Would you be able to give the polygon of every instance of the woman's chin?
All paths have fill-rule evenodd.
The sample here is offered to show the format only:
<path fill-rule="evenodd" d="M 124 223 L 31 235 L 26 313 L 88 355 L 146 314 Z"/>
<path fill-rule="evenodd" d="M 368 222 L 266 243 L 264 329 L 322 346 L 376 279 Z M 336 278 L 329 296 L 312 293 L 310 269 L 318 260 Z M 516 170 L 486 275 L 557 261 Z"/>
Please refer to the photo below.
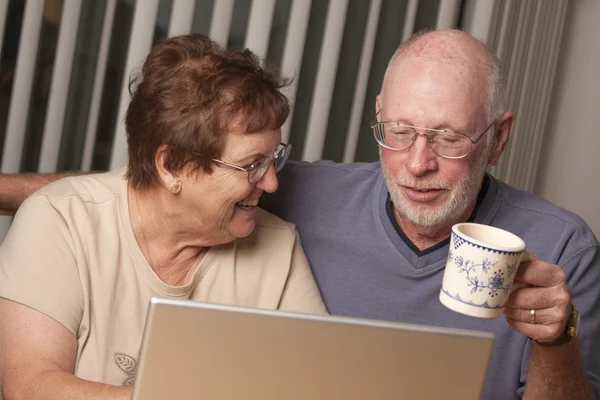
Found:
<path fill-rule="evenodd" d="M 241 211 L 236 210 L 236 212 L 230 223 L 228 231 L 233 236 L 237 238 L 243 238 L 248 236 L 254 231 L 256 223 L 255 216 L 256 210 L 250 213 L 247 211 Z"/>
<path fill-rule="evenodd" d="M 251 227 L 245 227 L 237 226 L 230 230 L 230 233 L 237 238 L 244 238 L 249 236 L 254 230 L 254 225 L 253 223 Z"/>

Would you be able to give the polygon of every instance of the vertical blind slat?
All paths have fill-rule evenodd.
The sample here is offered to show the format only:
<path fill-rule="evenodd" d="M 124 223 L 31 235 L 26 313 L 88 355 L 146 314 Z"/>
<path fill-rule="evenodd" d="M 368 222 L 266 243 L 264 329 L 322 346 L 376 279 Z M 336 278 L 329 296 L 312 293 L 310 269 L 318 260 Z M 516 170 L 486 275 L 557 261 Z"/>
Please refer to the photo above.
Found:
<path fill-rule="evenodd" d="M 518 90 L 519 94 L 519 98 L 524 98 L 525 95 L 530 93 L 534 98 L 538 99 L 539 95 L 536 90 L 538 86 L 537 83 L 541 75 L 538 69 L 539 58 L 542 45 L 540 39 L 544 37 L 545 13 L 546 5 L 537 1 L 532 15 L 529 33 L 527 39 L 536 45 L 529 45 L 529 50 L 526 56 L 527 63 L 523 66 L 524 72 L 523 80 Z M 528 172 L 523 170 L 524 161 L 523 157 L 529 157 L 533 150 L 530 146 L 532 137 L 536 132 L 531 132 L 530 128 L 532 120 L 533 110 L 537 108 L 537 105 L 527 101 L 519 101 L 519 105 L 516 112 L 516 115 L 526 116 L 526 118 L 520 118 L 520 132 L 528 132 L 521 137 L 521 146 L 513 147 L 513 161 L 506 171 L 514 177 L 514 183 L 518 188 L 522 187 L 525 177 Z"/>
<path fill-rule="evenodd" d="M 5 26 L 8 9 L 8 6 L 9 0 L 0 0 L 0 58 L 1 56 L 1 50 L 3 47 L 3 42 Z M 1 62 L 1 57 L 0 60 Z"/>
<path fill-rule="evenodd" d="M 194 17 L 195 0 L 174 0 L 169 24 L 168 37 L 187 34 L 191 32 L 192 25 Z"/>
<path fill-rule="evenodd" d="M 0 0 L 0 56 L 1 56 L 1 50 L 3 47 L 3 41 L 5 25 L 7 15 L 8 7 L 8 0 Z M 0 216 L 0 234 L 2 238 L 6 235 L 7 230 L 10 225 L 11 218 L 7 216 Z M 1 57 L 0 57 L 0 61 L 2 61 Z"/>
<path fill-rule="evenodd" d="M 308 25 L 312 0 L 293 0 L 290 15 L 290 20 L 286 37 L 282 60 L 282 71 L 285 76 L 289 77 L 293 77 L 293 81 L 283 91 L 290 101 L 291 105 L 290 115 L 282 127 L 282 142 L 288 143 L 290 132 L 299 77 Z"/>
<path fill-rule="evenodd" d="M 116 0 L 108 0 L 107 3 L 104 17 L 99 50 L 94 79 L 92 95 L 87 123 L 83 157 L 82 160 L 82 169 L 87 172 L 91 169 L 99 115 L 108 57 L 116 6 Z"/>
<path fill-rule="evenodd" d="M 461 0 L 440 0 L 437 19 L 436 26 L 437 29 L 444 29 L 455 28 L 458 22 L 459 15 L 461 6 Z"/>
<path fill-rule="evenodd" d="M 362 119 L 362 111 L 365 100 L 368 84 L 372 58 L 374 50 L 382 0 L 372 0 L 370 7 L 365 35 L 362 48 L 359 68 L 354 96 L 350 114 L 350 123 L 344 151 L 343 161 L 348 163 L 354 161 L 359 134 L 365 127 L 360 126 Z"/>
<path fill-rule="evenodd" d="M 39 43 L 44 5 L 43 1 L 27 1 L 25 8 L 20 37 L 20 41 L 9 110 L 6 129 L 2 161 L 2 173 L 17 173 L 20 169 L 25 134 L 30 104 L 33 81 L 36 65 L 36 59 Z M 0 219 L 0 238 L 4 238 L 10 226 L 12 218 L 3 215 Z"/>
<path fill-rule="evenodd" d="M 249 49 L 255 53 L 258 57 L 262 59 L 266 57 L 267 53 L 269 39 L 275 7 L 275 0 L 253 0 L 250 12 L 244 47 Z"/>
<path fill-rule="evenodd" d="M 499 38 L 498 42 L 501 47 L 498 47 L 497 53 L 505 71 L 504 77 L 505 81 L 505 103 L 508 110 L 515 110 L 516 101 L 513 95 L 516 91 L 513 87 L 518 87 L 517 81 L 519 76 L 518 72 L 517 61 L 522 58 L 519 51 L 512 51 L 523 47 L 520 39 L 522 30 L 525 25 L 526 8 L 533 2 L 522 2 L 509 0 L 505 0 L 505 7 L 503 13 L 503 22 L 500 26 Z M 518 129 L 518 118 L 515 124 L 515 133 L 506 147 L 497 165 L 490 169 L 496 177 L 505 176 L 505 171 L 511 155 L 514 143 L 516 142 L 516 132 Z"/>
<path fill-rule="evenodd" d="M 526 93 L 519 90 L 523 85 L 526 78 L 527 66 L 530 61 L 530 57 L 531 53 L 529 36 L 531 32 L 530 29 L 533 23 L 533 13 L 536 3 L 532 2 L 521 2 L 516 31 L 515 39 L 511 44 L 511 61 L 507 80 L 508 106 L 518 116 L 520 115 L 519 111 L 522 107 L 523 99 L 519 98 L 519 94 Z M 505 152 L 499 164 L 501 173 L 505 176 L 511 176 L 518 150 L 516 143 L 521 141 L 518 138 L 520 134 L 521 124 L 520 120 L 517 118 L 515 125 L 515 133 Z"/>
<path fill-rule="evenodd" d="M 129 92 L 128 88 L 129 84 L 129 76 L 133 69 L 140 66 L 151 49 L 158 9 L 158 0 L 138 0 L 136 3 L 128 52 L 124 73 L 118 111 L 118 118 L 115 129 L 110 168 L 112 170 L 120 168 L 126 165 L 128 161 L 127 146 L 125 127 L 123 119 L 130 100 Z"/>
<path fill-rule="evenodd" d="M 522 141 L 522 145 L 515 148 L 515 163 L 513 170 L 514 181 L 517 187 L 522 188 L 530 171 L 524 169 L 528 160 L 535 150 L 532 146 L 535 136 L 543 133 L 536 132 L 533 127 L 536 112 L 540 107 L 544 99 L 540 97 L 540 91 L 544 84 L 540 82 L 543 77 L 543 71 L 545 64 L 541 58 L 549 53 L 544 44 L 548 35 L 548 24 L 553 14 L 550 8 L 553 0 L 548 2 L 538 2 L 535 11 L 530 38 L 530 40 L 537 45 L 530 47 L 530 58 L 522 88 L 522 96 L 529 94 L 537 100 L 535 103 L 530 101 L 522 102 L 518 115 L 527 116 L 522 120 L 521 131 L 528 134 L 521 136 Z"/>
<path fill-rule="evenodd" d="M 543 141 L 543 135 L 545 134 L 549 108 L 553 89 L 552 85 L 544 85 L 543 88 L 544 93 L 542 97 L 545 99 L 543 108 L 542 108 L 536 125 L 535 130 L 541 133 L 535 137 L 534 147 L 536 150 L 532 156 L 530 156 L 528 169 L 530 173 L 526 182 L 526 190 L 534 191 Z M 559 0 L 556 9 L 556 18 L 552 27 L 551 50 L 546 63 L 545 70 L 545 82 L 555 82 L 555 76 L 557 69 L 560 46 L 553 45 L 556 43 L 560 43 L 560 39 L 563 35 L 568 6 L 568 0 Z"/>
<path fill-rule="evenodd" d="M 56 172 L 62 134 L 64 124 L 65 112 L 68 97 L 73 59 L 82 4 L 82 0 L 64 0 L 61 16 L 57 48 L 50 89 L 50 93 L 44 129 L 39 165 L 39 172 Z"/>
<path fill-rule="evenodd" d="M 303 160 L 312 161 L 318 160 L 322 157 L 322 153 L 331 103 L 338 63 L 340 53 L 347 10 L 348 0 L 331 0 L 329 5 L 319 63 L 315 85 L 315 89 L 311 106 L 305 144 L 303 154 Z"/>
<path fill-rule="evenodd" d="M 403 28 L 402 42 L 406 41 L 412 35 L 414 31 L 415 21 L 418 9 L 419 0 L 409 0 L 408 6 L 407 6 Z"/>
<path fill-rule="evenodd" d="M 19 172 L 32 91 L 33 80 L 36 67 L 36 59 L 39 43 L 44 5 L 43 1 L 27 1 L 25 9 L 14 79 L 4 146 L 2 162 L 2 173 L 14 173 Z"/>
<path fill-rule="evenodd" d="M 228 39 L 229 35 L 234 4 L 234 0 L 215 0 L 214 5 L 213 14 L 212 14 L 209 37 L 223 47 L 227 47 Z"/>
<path fill-rule="evenodd" d="M 497 0 L 478 1 L 476 0 L 466 0 L 463 16 L 461 20 L 462 29 L 469 33 L 484 43 L 490 45 L 490 31 L 496 10 L 497 6 Z"/>

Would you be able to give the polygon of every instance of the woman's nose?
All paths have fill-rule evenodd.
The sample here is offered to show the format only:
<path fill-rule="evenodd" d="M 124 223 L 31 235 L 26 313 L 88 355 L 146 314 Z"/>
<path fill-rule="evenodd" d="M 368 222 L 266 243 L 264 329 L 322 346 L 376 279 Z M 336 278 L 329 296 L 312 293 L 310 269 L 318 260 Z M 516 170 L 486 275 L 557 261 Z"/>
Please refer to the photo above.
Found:
<path fill-rule="evenodd" d="M 256 187 L 268 193 L 272 193 L 276 191 L 278 187 L 278 181 L 273 163 L 271 163 L 265 173 L 257 183 Z"/>

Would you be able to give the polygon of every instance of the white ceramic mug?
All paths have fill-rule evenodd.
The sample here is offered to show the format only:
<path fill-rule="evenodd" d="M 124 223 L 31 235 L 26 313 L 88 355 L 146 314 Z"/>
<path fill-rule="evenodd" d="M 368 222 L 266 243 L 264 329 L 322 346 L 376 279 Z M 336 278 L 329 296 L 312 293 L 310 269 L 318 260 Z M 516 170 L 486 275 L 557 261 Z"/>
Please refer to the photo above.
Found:
<path fill-rule="evenodd" d="M 511 290 L 517 288 L 513 283 L 520 261 L 530 260 L 529 254 L 525 251 L 526 245 L 522 239 L 512 233 L 498 228 L 480 224 L 470 223 L 463 223 L 453 225 L 450 242 L 450 247 L 439 297 L 442 304 L 454 311 L 474 317 L 485 318 L 497 318 L 503 314 L 505 305 Z"/>

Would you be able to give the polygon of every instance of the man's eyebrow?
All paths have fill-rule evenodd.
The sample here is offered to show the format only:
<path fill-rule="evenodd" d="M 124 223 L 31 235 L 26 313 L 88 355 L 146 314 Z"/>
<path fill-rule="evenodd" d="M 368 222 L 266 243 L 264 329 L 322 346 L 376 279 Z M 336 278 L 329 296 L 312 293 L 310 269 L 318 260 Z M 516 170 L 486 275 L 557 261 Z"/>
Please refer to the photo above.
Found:
<path fill-rule="evenodd" d="M 466 131 L 466 129 L 457 129 L 453 127 L 448 123 L 441 123 L 431 127 L 430 129 L 442 130 L 446 130 L 458 133 L 462 133 Z"/>
<path fill-rule="evenodd" d="M 467 129 L 462 129 L 453 127 L 449 122 L 444 122 L 431 126 L 420 126 L 413 123 L 409 120 L 402 118 L 398 118 L 394 119 L 390 119 L 382 122 L 394 122 L 399 123 L 405 125 L 421 128 L 439 130 L 446 130 L 458 133 L 463 133 L 467 131 Z"/>

